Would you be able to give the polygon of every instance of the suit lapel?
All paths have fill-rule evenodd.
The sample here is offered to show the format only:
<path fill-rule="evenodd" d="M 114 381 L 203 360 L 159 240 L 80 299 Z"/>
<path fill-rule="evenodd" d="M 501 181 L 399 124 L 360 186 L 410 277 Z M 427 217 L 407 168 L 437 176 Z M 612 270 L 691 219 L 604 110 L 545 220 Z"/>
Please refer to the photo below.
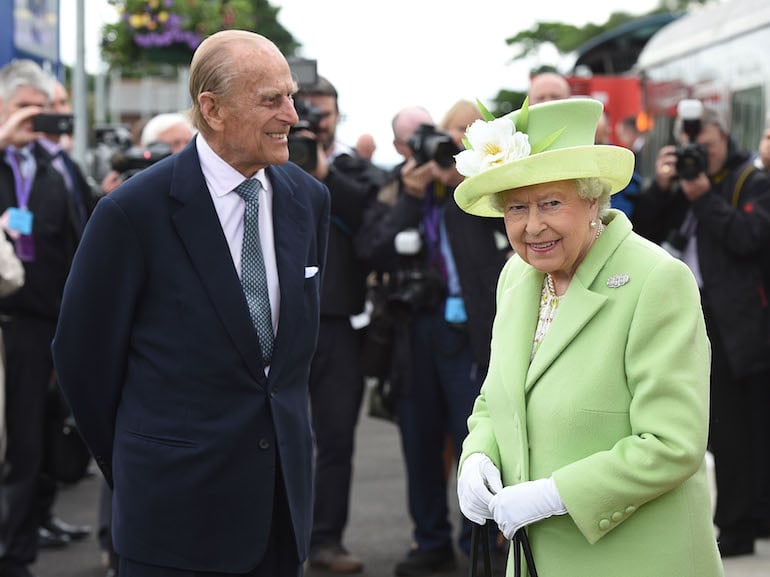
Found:
<path fill-rule="evenodd" d="M 257 337 L 251 322 L 248 309 L 229 249 L 201 170 L 194 141 L 175 157 L 170 196 L 180 203 L 179 208 L 172 212 L 171 217 L 178 234 L 213 304 L 225 327 L 254 377 L 261 382 L 265 379 Z"/>
<path fill-rule="evenodd" d="M 526 380 L 525 390 L 528 391 L 565 348 L 569 345 L 601 308 L 606 300 L 605 296 L 590 291 L 581 284 L 576 275 L 570 283 L 569 288 L 562 302 L 560 303 L 553 321 L 539 347 L 532 361 Z"/>
<path fill-rule="evenodd" d="M 281 301 L 273 364 L 270 371 L 280 370 L 281 363 L 289 354 L 291 350 L 290 338 L 300 333 L 302 329 L 299 325 L 304 316 L 304 268 L 306 264 L 306 237 L 307 239 L 305 208 L 297 201 L 288 176 L 280 167 L 270 166 L 267 171 L 273 190 L 273 216 L 275 247 L 280 288 Z"/>
<path fill-rule="evenodd" d="M 543 275 L 526 264 L 526 269 L 518 281 L 505 289 L 499 300 L 497 317 L 504 325 L 494 328 L 495 338 L 493 339 L 494 349 L 493 354 L 497 356 L 503 366 L 501 374 L 506 375 L 506 389 L 513 400 L 517 402 L 521 398 L 523 385 L 526 380 L 530 362 L 531 347 L 538 316 L 538 306 Z"/>

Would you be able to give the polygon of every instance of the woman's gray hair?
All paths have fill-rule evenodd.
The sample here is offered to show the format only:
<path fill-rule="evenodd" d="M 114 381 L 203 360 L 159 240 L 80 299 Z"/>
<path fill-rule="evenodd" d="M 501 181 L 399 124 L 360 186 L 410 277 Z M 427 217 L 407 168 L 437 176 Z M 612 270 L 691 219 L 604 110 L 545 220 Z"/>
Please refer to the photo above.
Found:
<path fill-rule="evenodd" d="M 573 180 L 578 195 L 581 199 L 594 200 L 598 200 L 599 209 L 598 214 L 600 219 L 607 215 L 610 208 L 610 195 L 611 185 L 606 181 L 598 177 L 587 177 Z M 493 207 L 503 214 L 505 213 L 504 205 L 506 196 L 512 189 L 508 189 L 497 193 L 493 195 L 492 202 Z"/>

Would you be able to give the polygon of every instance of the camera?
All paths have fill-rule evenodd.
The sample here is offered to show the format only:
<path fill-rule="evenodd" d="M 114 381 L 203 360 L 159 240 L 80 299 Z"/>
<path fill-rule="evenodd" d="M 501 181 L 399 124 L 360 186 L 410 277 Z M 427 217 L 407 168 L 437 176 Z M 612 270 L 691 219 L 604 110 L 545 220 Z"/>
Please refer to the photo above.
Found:
<path fill-rule="evenodd" d="M 422 249 L 423 244 L 420 232 L 415 229 L 407 229 L 398 233 L 394 240 L 395 248 L 400 260 L 398 269 L 391 279 L 392 289 L 388 298 L 390 302 L 404 307 L 411 311 L 426 310 L 434 309 L 441 304 L 445 295 L 444 281 L 438 272 L 426 264 Z"/>
<path fill-rule="evenodd" d="M 125 150 L 116 151 L 111 158 L 111 163 L 112 169 L 119 173 L 123 181 L 148 167 L 165 158 L 171 154 L 171 150 L 169 146 L 162 142 L 154 142 L 145 147 L 131 147 Z"/>
<path fill-rule="evenodd" d="M 48 134 L 72 134 L 74 125 L 74 116 L 71 114 L 42 113 L 33 117 L 32 121 L 33 131 L 38 132 L 42 132 Z"/>
<path fill-rule="evenodd" d="M 453 157 L 461 151 L 456 145 L 450 135 L 441 131 L 437 130 L 435 126 L 430 124 L 422 124 L 415 132 L 407 142 L 418 165 L 434 160 L 441 167 L 446 168 L 451 167 L 455 161 Z"/>
<path fill-rule="evenodd" d="M 324 116 L 323 111 L 308 100 L 298 99 L 294 104 L 299 119 L 298 123 L 291 128 L 288 139 L 289 159 L 308 172 L 316 168 L 318 160 L 318 144 L 315 138 L 297 135 L 297 132 L 302 131 L 318 132 L 320 123 Z"/>
<path fill-rule="evenodd" d="M 682 121 L 682 129 L 689 139 L 688 143 L 676 148 L 676 170 L 679 177 L 685 180 L 694 180 L 700 173 L 707 172 L 707 151 L 702 145 L 695 143 L 702 128 L 701 118 L 703 111 L 703 104 L 698 100 L 681 100 L 677 107 L 677 115 Z"/>

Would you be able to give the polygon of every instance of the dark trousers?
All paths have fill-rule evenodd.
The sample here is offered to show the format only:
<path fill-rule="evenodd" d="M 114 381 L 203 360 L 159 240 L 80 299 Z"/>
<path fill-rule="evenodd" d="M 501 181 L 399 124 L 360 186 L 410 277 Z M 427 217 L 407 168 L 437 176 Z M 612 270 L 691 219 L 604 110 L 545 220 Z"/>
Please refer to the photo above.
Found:
<path fill-rule="evenodd" d="M 723 534 L 738 538 L 753 538 L 761 525 L 770 526 L 770 423 L 767 417 L 767 412 L 770 405 L 770 373 L 764 372 L 736 379 L 729 367 L 721 336 L 707 316 L 707 324 L 712 345 L 710 448 L 714 456 L 717 498 L 714 522 Z"/>
<path fill-rule="evenodd" d="M 294 536 L 288 504 L 282 477 L 279 472 L 276 479 L 275 505 L 273 509 L 272 522 L 268 545 L 264 556 L 258 565 L 251 571 L 241 574 L 210 572 L 179 569 L 144 564 L 120 557 L 118 574 L 122 577 L 302 577 L 302 565 L 298 559 L 296 543 Z"/>
<path fill-rule="evenodd" d="M 447 477 L 445 471 L 443 453 L 446 434 L 450 434 L 454 443 L 455 457 L 459 457 L 464 439 L 467 434 L 467 420 L 479 391 L 480 382 L 476 379 L 468 335 L 465 329 L 452 326 L 443 319 L 443 313 L 419 314 L 414 317 L 411 333 L 411 353 L 412 377 L 408 388 L 399 398 L 397 412 L 407 473 L 409 511 L 414 524 L 414 540 L 419 549 L 426 550 L 452 545 L 452 528 L 449 518 Z M 471 523 L 462 516 L 459 547 L 468 554 L 470 548 Z"/>
<path fill-rule="evenodd" d="M 315 498 L 311 548 L 342 542 L 342 535 L 348 520 L 355 432 L 361 407 L 364 386 L 360 363 L 361 355 L 361 332 L 353 329 L 347 317 L 321 316 L 318 344 L 311 367 L 309 385 L 311 413 L 315 439 Z"/>
<path fill-rule="evenodd" d="M 19 317 L 2 325 L 6 354 L 6 409 L 5 413 L 8 439 L 6 458 L 7 475 L 0 482 L 0 560 L 0 564 L 30 564 L 35 560 L 37 553 L 37 532 L 39 520 L 37 502 L 38 482 L 43 458 L 46 399 L 53 369 L 50 349 L 55 330 L 55 322 L 26 317 Z"/>

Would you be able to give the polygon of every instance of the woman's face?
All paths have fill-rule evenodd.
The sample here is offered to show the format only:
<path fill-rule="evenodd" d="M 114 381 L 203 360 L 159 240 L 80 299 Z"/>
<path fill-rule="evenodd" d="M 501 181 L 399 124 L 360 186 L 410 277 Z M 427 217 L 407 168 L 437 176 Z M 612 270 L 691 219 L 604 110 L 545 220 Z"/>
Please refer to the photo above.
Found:
<path fill-rule="evenodd" d="M 569 280 L 585 256 L 596 237 L 596 228 L 591 227 L 592 220 L 598 222 L 598 201 L 582 199 L 578 196 L 575 181 L 569 180 L 539 184 L 511 190 L 503 195 L 504 218 L 508 239 L 516 253 L 526 262 L 541 272 L 549 273 L 556 279 Z"/>

